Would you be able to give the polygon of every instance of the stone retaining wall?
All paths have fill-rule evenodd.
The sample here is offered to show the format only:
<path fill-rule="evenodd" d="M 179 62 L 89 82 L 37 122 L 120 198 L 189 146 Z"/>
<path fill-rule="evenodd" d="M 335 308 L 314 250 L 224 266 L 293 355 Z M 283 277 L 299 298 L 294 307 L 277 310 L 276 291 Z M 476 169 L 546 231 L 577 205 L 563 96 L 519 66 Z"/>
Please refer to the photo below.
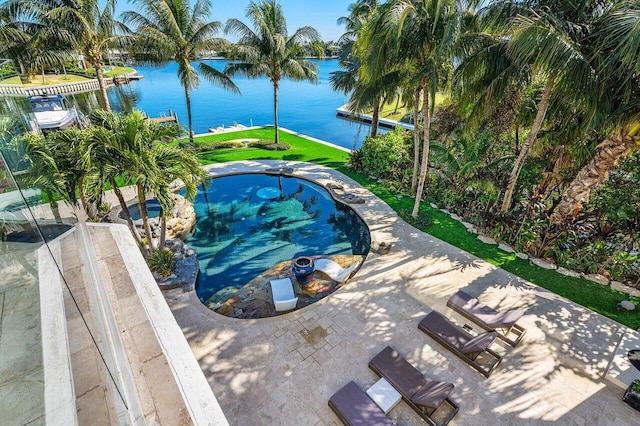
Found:
<path fill-rule="evenodd" d="M 99 90 L 98 79 L 84 81 L 38 87 L 36 88 L 28 88 L 18 85 L 12 85 L 0 84 L 0 95 L 17 96 L 31 96 L 47 94 L 69 94 L 76 93 Z M 113 81 L 109 78 L 105 78 L 105 85 L 112 85 Z"/>

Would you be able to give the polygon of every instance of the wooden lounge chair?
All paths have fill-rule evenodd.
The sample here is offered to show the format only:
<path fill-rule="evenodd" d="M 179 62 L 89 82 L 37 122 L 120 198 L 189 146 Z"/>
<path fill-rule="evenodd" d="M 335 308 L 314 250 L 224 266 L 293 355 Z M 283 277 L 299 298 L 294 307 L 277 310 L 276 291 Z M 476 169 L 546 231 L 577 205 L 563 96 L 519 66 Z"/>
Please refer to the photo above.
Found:
<path fill-rule="evenodd" d="M 523 310 L 516 309 L 503 312 L 499 312 L 482 303 L 477 299 L 460 290 L 452 296 L 447 302 L 447 306 L 461 315 L 472 321 L 485 330 L 490 331 L 498 331 L 497 337 L 515 348 L 527 331 L 523 328 L 515 323 L 525 314 Z M 508 336 L 511 334 L 515 337 L 513 339 Z"/>
<path fill-rule="evenodd" d="M 283 279 L 271 280 L 270 282 L 275 309 L 277 311 L 286 311 L 295 309 L 298 299 L 294 294 L 293 285 L 289 278 L 285 278 Z"/>
<path fill-rule="evenodd" d="M 488 377 L 502 360 L 502 357 L 488 347 L 495 339 L 498 333 L 495 331 L 490 331 L 474 336 L 452 322 L 437 311 L 432 311 L 420 321 L 418 328 L 436 340 L 474 368 L 486 377 Z M 480 355 L 489 359 L 489 366 L 484 366 L 477 361 Z"/>
<path fill-rule="evenodd" d="M 348 426 L 361 426 L 394 425 L 386 415 L 362 389 L 355 382 L 351 381 L 335 393 L 330 399 L 328 404 L 344 424 Z"/>
<path fill-rule="evenodd" d="M 426 421 L 433 426 L 446 426 L 459 410 L 459 406 L 447 397 L 455 386 L 450 383 L 435 381 L 425 378 L 420 371 L 414 367 L 396 351 L 388 345 L 370 361 L 369 366 L 375 373 L 384 378 L 401 394 L 403 400 Z M 441 423 L 437 423 L 431 416 L 445 401 L 452 411 Z"/>

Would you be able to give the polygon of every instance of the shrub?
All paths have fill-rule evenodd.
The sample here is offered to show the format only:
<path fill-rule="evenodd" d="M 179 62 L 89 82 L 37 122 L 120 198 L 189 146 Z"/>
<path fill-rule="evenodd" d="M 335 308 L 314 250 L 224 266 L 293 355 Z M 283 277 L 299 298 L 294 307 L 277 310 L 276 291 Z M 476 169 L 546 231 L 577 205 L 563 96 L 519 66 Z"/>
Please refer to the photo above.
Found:
<path fill-rule="evenodd" d="M 367 138 L 364 142 L 361 149 L 361 160 L 363 171 L 368 174 L 387 179 L 396 179 L 402 176 L 404 171 L 412 168 L 409 152 L 410 145 L 407 142 L 408 132 L 401 128 L 396 128 L 395 130 L 374 138 Z"/>
<path fill-rule="evenodd" d="M 253 141 L 248 144 L 249 147 L 263 149 L 273 151 L 285 151 L 291 148 L 289 144 L 282 142 L 276 144 L 273 140 L 260 140 L 258 141 Z"/>
<path fill-rule="evenodd" d="M 279 143 L 273 143 L 264 145 L 263 149 L 269 150 L 272 151 L 285 151 L 291 149 L 290 145 L 286 143 L 281 142 Z"/>
<path fill-rule="evenodd" d="M 412 211 L 408 209 L 404 209 L 399 212 L 399 216 L 408 223 L 420 230 L 424 230 L 430 227 L 433 221 L 431 215 L 423 211 L 419 211 L 416 219 L 411 215 Z"/>
<path fill-rule="evenodd" d="M 168 249 L 158 249 L 152 253 L 148 261 L 150 269 L 157 274 L 163 278 L 168 277 L 172 272 L 172 268 L 174 261 L 174 256 L 172 251 Z"/>
<path fill-rule="evenodd" d="M 207 142 L 199 143 L 195 144 L 195 149 L 199 152 L 203 152 L 210 151 L 218 149 L 231 148 L 244 148 L 244 143 L 237 141 L 218 141 L 216 142 Z"/>

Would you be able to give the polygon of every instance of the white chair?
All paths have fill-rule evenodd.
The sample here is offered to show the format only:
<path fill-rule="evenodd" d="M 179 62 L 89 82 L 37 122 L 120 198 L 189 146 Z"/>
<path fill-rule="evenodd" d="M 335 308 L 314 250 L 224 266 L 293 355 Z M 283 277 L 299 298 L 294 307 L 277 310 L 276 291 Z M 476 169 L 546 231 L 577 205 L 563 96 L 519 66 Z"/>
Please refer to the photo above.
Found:
<path fill-rule="evenodd" d="M 339 283 L 341 283 L 347 280 L 355 269 L 359 266 L 359 261 L 346 268 L 342 268 L 339 264 L 329 259 L 323 259 L 314 260 L 315 269 L 322 272 L 328 276 L 333 280 Z"/>
<path fill-rule="evenodd" d="M 286 311 L 295 309 L 298 299 L 294 294 L 292 282 L 288 277 L 283 279 L 271 280 L 270 283 L 272 291 L 273 299 L 276 311 Z"/>

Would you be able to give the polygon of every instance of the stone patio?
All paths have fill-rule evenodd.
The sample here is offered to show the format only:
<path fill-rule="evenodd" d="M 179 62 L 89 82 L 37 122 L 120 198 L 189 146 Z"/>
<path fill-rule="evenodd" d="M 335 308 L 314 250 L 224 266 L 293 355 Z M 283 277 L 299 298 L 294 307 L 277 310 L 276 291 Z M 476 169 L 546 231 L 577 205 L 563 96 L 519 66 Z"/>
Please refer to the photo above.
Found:
<path fill-rule="evenodd" d="M 451 382 L 456 386 L 451 396 L 461 407 L 451 425 L 528 425 L 553 424 L 600 425 L 635 425 L 640 423 L 640 415 L 621 401 L 622 391 L 603 379 L 622 336 L 628 328 L 515 276 L 406 224 L 383 202 L 353 181 L 337 172 L 315 164 L 265 161 L 223 164 L 210 167 L 213 174 L 237 173 L 276 167 L 293 167 L 293 174 L 327 184 L 338 184 L 367 203 L 352 206 L 370 226 L 372 240 L 393 243 L 393 250 L 387 255 L 369 254 L 361 268 L 346 286 L 314 304 L 287 314 L 265 319 L 233 319 L 213 312 L 201 304 L 194 293 L 176 289 L 163 293 L 231 425 L 339 425 L 339 420 L 327 405 L 328 397 L 352 379 L 366 389 L 378 379 L 367 366 L 370 359 L 387 345 L 393 346 L 428 377 Z M 498 309 L 523 308 L 527 312 L 519 323 L 527 329 L 527 335 L 516 349 L 498 345 L 493 347 L 505 355 L 504 360 L 488 380 L 416 328 L 419 320 L 434 308 L 462 324 L 466 323 L 445 306 L 447 299 L 460 288 L 483 302 Z M 399 425 L 423 424 L 421 419 L 403 402 L 388 414 Z"/>

